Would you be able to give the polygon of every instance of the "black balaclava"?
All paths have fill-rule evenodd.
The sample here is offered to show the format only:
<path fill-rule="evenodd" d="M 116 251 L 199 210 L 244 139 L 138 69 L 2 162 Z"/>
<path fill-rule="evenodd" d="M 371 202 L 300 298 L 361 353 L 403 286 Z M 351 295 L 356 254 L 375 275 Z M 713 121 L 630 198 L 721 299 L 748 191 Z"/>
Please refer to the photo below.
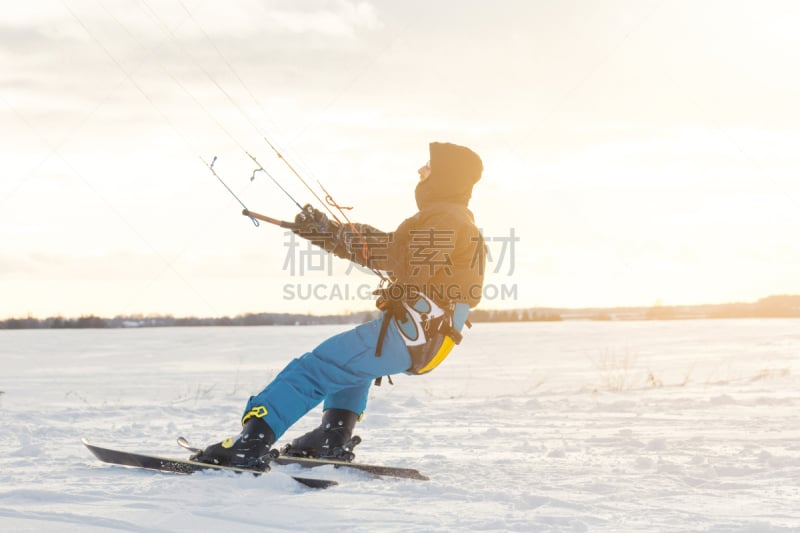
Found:
<path fill-rule="evenodd" d="M 432 142 L 429 147 L 431 172 L 428 178 L 419 182 L 415 191 L 416 203 L 420 210 L 433 203 L 441 202 L 454 203 L 467 206 L 471 197 L 473 185 L 481 178 L 483 167 L 480 157 L 469 148 L 449 143 Z"/>

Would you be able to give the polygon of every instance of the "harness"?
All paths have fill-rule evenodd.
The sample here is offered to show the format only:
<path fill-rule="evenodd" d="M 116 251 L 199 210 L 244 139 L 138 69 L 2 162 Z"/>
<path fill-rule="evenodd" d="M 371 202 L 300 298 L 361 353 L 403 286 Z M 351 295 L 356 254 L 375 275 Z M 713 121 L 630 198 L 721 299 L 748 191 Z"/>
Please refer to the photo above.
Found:
<path fill-rule="evenodd" d="M 448 356 L 453 347 L 461 342 L 463 336 L 459 331 L 462 325 L 472 326 L 466 319 L 468 308 L 467 304 L 453 302 L 443 308 L 422 292 L 414 288 L 394 283 L 373 292 L 378 296 L 376 303 L 379 310 L 383 311 L 383 318 L 376 346 L 375 355 L 380 358 L 384 340 L 390 324 L 393 320 L 411 356 L 412 364 L 406 371 L 413 374 L 422 374 L 432 371 Z M 380 387 L 381 381 L 380 376 L 374 383 Z M 391 376 L 386 376 L 391 384 Z"/>

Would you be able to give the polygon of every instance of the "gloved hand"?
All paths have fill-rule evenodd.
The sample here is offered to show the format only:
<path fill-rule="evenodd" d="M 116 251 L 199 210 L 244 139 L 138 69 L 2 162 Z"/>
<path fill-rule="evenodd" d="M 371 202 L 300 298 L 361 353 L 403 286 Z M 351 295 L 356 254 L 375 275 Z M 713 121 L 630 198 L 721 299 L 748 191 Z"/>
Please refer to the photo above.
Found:
<path fill-rule="evenodd" d="M 305 236 L 304 234 L 332 233 L 334 229 L 338 234 L 339 224 L 330 220 L 326 214 L 307 203 L 295 217 L 295 228 L 292 229 L 297 235 Z"/>
<path fill-rule="evenodd" d="M 295 225 L 291 230 L 296 234 L 310 241 L 314 244 L 341 257 L 347 257 L 347 252 L 344 244 L 341 240 L 341 234 L 342 226 L 337 222 L 329 219 L 327 215 L 307 203 L 295 217 Z"/>

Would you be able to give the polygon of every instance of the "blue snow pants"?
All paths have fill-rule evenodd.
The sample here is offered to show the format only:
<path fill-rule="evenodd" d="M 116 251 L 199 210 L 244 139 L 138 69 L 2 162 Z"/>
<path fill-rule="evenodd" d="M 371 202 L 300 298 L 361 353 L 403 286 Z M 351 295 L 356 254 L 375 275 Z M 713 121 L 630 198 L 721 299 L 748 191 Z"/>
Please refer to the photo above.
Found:
<path fill-rule="evenodd" d="M 257 395 L 250 397 L 244 414 L 259 406 L 265 406 L 267 413 L 262 417 L 273 431 L 277 440 L 300 418 L 324 400 L 324 409 L 334 408 L 348 410 L 359 414 L 365 411 L 370 387 L 374 379 L 381 376 L 405 372 L 411 365 L 411 359 L 407 348 L 393 321 L 387 329 L 380 356 L 375 356 L 375 351 L 383 316 L 327 339 L 313 350 L 292 361 Z"/>

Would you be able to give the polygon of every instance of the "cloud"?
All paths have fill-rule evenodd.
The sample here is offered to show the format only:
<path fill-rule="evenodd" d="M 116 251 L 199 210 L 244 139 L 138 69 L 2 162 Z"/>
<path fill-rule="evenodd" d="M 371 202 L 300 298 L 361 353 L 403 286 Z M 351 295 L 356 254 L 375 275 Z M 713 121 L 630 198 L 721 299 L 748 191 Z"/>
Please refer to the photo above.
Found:
<path fill-rule="evenodd" d="M 116 85 L 131 89 L 131 78 L 138 89 L 159 105 L 159 98 L 175 93 L 181 98 L 194 97 L 217 81 L 229 91 L 239 87 L 237 78 L 245 81 L 254 94 L 276 96 L 280 93 L 296 95 L 298 86 L 325 93 L 330 90 L 330 76 L 346 76 L 370 54 L 371 40 L 380 38 L 380 31 L 384 26 L 375 7 L 368 2 L 343 0 L 262 3 L 254 0 L 242 0 L 226 4 L 224 8 L 215 3 L 178 0 L 175 4 L 149 1 L 119 3 L 108 6 L 97 4 L 54 3 L 51 9 L 28 9 L 0 23 L 0 59 L 5 64 L 0 79 L 8 104 L 26 115 L 46 112 L 57 103 L 78 99 L 93 107 L 120 92 Z"/>
<path fill-rule="evenodd" d="M 293 1 L 291 8 L 277 10 L 269 16 L 290 32 L 301 33 L 318 33 L 328 35 L 353 37 L 357 31 L 362 29 L 372 31 L 381 29 L 382 25 L 373 6 L 366 2 L 351 2 L 343 0 L 332 2 L 324 2 L 325 5 L 307 10 Z"/>
<path fill-rule="evenodd" d="M 28 25 L 22 26 L 9 24 L 6 20 L 0 26 L 0 53 L 5 53 L 15 56 L 24 55 L 36 50 L 44 50 L 46 47 L 47 37 L 42 29 L 38 27 Z"/>

